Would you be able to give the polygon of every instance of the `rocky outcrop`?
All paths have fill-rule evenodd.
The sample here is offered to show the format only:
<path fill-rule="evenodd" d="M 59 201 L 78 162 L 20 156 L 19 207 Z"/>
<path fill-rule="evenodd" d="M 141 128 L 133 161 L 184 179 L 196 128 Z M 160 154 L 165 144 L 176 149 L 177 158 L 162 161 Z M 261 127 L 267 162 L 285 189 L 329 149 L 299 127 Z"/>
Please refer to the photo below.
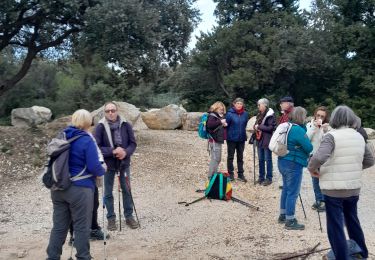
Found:
<path fill-rule="evenodd" d="M 202 112 L 187 112 L 189 113 L 184 113 L 182 117 L 182 129 L 184 130 L 193 131 L 197 131 L 200 120 L 203 114 Z"/>
<path fill-rule="evenodd" d="M 36 126 L 47 122 L 51 119 L 52 113 L 50 109 L 45 107 L 37 106 L 33 106 L 29 108 L 17 108 L 12 110 L 11 115 L 11 124 L 16 127 L 27 127 Z"/>
<path fill-rule="evenodd" d="M 183 114 L 187 112 L 185 109 L 174 104 L 172 104 L 167 106 L 160 109 L 154 109 L 150 111 L 141 113 L 142 120 L 146 124 L 148 128 L 152 129 L 161 130 L 171 130 L 183 127 L 182 126 L 182 120 Z"/>
<path fill-rule="evenodd" d="M 254 129 L 253 128 L 256 121 L 256 116 L 254 116 L 250 118 L 247 124 L 246 129 L 247 131 L 254 132 Z"/>
<path fill-rule="evenodd" d="M 367 134 L 369 139 L 375 139 L 375 130 L 370 128 L 364 128 L 364 130 L 365 130 Z"/>
<path fill-rule="evenodd" d="M 124 102 L 119 102 L 115 101 L 114 103 L 117 105 L 118 109 L 118 114 L 122 117 L 124 118 L 133 125 L 135 125 L 135 124 L 140 117 L 140 109 L 131 104 Z M 90 113 L 93 117 L 95 125 L 104 117 L 104 106 L 101 106 L 101 107 Z"/>

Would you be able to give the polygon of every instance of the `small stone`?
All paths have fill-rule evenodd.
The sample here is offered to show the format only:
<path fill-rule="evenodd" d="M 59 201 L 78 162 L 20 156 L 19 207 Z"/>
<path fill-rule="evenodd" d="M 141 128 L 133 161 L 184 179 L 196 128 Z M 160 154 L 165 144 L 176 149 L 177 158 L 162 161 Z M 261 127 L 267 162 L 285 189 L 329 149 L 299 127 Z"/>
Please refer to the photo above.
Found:
<path fill-rule="evenodd" d="M 26 251 L 28 250 L 24 250 L 20 252 L 18 252 L 17 256 L 18 258 L 22 258 L 26 257 L 28 252 Z"/>

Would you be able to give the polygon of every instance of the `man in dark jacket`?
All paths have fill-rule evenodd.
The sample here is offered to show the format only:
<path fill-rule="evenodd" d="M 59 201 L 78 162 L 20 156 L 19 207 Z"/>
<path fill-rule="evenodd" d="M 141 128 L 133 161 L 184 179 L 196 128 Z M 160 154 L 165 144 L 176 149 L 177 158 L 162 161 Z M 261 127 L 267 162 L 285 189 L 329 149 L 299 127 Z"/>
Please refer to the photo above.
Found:
<path fill-rule="evenodd" d="M 104 177 L 104 182 L 105 188 L 104 197 L 105 205 L 107 209 L 108 230 L 117 230 L 116 219 L 116 215 L 114 211 L 113 194 L 114 178 L 117 172 L 120 172 L 119 179 L 121 187 L 125 219 L 126 219 L 126 224 L 133 229 L 138 228 L 139 225 L 133 216 L 133 205 L 130 190 L 130 158 L 137 146 L 132 126 L 118 115 L 118 109 L 116 104 L 112 102 L 109 102 L 104 105 L 105 118 L 101 119 L 95 130 L 95 138 L 105 160 L 108 170 Z"/>

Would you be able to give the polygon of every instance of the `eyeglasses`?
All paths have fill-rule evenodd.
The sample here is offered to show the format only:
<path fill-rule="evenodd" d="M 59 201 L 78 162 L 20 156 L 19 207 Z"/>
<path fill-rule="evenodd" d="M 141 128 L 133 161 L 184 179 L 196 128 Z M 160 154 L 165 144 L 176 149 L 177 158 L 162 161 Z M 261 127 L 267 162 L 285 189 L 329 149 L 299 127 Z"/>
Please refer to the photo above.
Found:
<path fill-rule="evenodd" d="M 115 109 L 108 109 L 110 110 L 105 110 L 105 113 L 114 113 L 118 111 Z"/>
<path fill-rule="evenodd" d="M 316 114 L 316 117 L 319 118 L 325 118 L 325 115 L 320 114 Z"/>

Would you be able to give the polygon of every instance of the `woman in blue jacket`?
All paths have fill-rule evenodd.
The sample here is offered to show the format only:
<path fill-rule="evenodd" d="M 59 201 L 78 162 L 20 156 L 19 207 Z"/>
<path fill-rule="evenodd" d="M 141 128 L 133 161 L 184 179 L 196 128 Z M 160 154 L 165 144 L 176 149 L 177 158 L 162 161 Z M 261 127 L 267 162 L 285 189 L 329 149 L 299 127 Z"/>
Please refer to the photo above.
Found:
<path fill-rule="evenodd" d="M 247 181 L 244 175 L 243 160 L 243 156 L 246 139 L 247 141 L 246 130 L 246 126 L 249 118 L 249 114 L 245 111 L 244 106 L 244 100 L 241 98 L 236 98 L 233 102 L 231 107 L 228 111 L 226 115 L 227 131 L 227 168 L 230 175 L 231 180 L 234 180 L 234 168 L 233 163 L 235 151 L 237 154 L 237 161 L 238 179 L 244 182 L 248 182 Z"/>
<path fill-rule="evenodd" d="M 303 224 L 299 224 L 295 216 L 295 211 L 296 201 L 300 191 L 303 167 L 307 166 L 309 155 L 313 149 L 312 145 L 306 134 L 306 128 L 304 124 L 306 117 L 306 110 L 301 107 L 295 107 L 293 111 L 289 115 L 289 119 L 292 124 L 287 137 L 287 144 L 288 154 L 282 157 L 278 157 L 278 167 L 283 179 L 283 186 L 280 201 L 280 215 L 278 221 L 280 223 L 285 223 L 285 228 L 291 230 L 303 230 L 305 226 Z"/>
<path fill-rule="evenodd" d="M 77 250 L 76 259 L 91 260 L 89 240 L 94 198 L 95 178 L 104 175 L 105 171 L 100 162 L 96 145 L 92 137 L 87 133 L 92 123 L 92 116 L 87 110 L 81 109 L 75 112 L 72 116 L 71 126 L 63 130 L 67 139 L 77 136 L 82 136 L 71 143 L 69 157 L 69 168 L 72 178 L 84 170 L 83 176 L 78 180 L 73 181 L 71 186 L 65 190 L 61 190 L 51 191 L 51 197 L 53 204 L 53 224 L 47 249 L 48 260 L 56 259 L 60 259 L 62 252 L 62 248 L 68 232 L 70 223 L 73 222 L 75 240 L 74 244 Z"/>

